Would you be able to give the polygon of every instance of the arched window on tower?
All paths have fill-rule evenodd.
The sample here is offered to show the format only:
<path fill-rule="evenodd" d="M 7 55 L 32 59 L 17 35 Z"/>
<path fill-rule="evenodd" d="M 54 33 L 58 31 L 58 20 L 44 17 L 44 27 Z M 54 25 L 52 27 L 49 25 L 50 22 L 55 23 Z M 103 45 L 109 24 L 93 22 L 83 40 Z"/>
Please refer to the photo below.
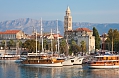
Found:
<path fill-rule="evenodd" d="M 71 27 L 71 23 L 69 23 L 69 27 Z"/>
<path fill-rule="evenodd" d="M 69 17 L 69 12 L 68 15 Z"/>

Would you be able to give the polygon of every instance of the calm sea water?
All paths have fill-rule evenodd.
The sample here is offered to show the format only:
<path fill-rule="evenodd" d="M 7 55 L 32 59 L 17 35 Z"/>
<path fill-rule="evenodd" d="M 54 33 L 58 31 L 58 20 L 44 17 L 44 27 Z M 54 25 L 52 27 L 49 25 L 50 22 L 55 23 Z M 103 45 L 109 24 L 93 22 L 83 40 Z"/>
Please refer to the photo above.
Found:
<path fill-rule="evenodd" d="M 119 78 L 119 69 L 90 69 L 86 66 L 88 65 L 78 65 L 72 66 L 56 67 L 34 67 L 22 66 L 16 63 L 1 63 L 0 61 L 0 78 Z"/>

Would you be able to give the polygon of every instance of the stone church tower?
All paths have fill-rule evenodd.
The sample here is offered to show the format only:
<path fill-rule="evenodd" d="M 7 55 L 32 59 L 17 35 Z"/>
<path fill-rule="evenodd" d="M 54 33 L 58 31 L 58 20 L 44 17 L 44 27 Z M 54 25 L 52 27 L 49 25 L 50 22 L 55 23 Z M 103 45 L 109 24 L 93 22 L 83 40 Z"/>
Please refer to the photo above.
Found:
<path fill-rule="evenodd" d="M 80 44 L 83 40 L 86 44 L 86 52 L 92 53 L 95 52 L 95 37 L 93 35 L 93 31 L 89 30 L 91 29 L 85 28 L 78 28 L 74 30 L 72 28 L 72 19 L 71 12 L 69 6 L 68 6 L 65 12 L 66 12 L 66 15 L 64 17 L 64 37 L 66 40 L 68 44 L 72 44 L 71 43 L 72 38 L 76 43 L 77 44 L 80 46 L 82 45 Z"/>
<path fill-rule="evenodd" d="M 68 6 L 66 11 L 66 15 L 64 17 L 64 36 L 66 39 L 67 31 L 72 31 L 72 19 L 71 12 L 69 6 Z"/>

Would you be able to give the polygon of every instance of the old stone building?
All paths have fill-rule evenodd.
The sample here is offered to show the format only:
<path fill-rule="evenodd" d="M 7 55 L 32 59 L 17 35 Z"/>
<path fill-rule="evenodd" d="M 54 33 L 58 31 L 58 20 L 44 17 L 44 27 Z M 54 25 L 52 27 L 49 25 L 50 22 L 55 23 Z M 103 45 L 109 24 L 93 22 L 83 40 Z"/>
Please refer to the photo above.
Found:
<path fill-rule="evenodd" d="M 3 32 L 0 32 L 0 39 L 4 40 L 5 39 L 26 39 L 27 37 L 23 31 L 19 30 L 7 30 Z"/>
<path fill-rule="evenodd" d="M 95 50 L 95 37 L 91 35 L 93 35 L 93 31 L 89 30 L 91 29 L 85 28 L 78 28 L 74 30 L 72 28 L 72 19 L 71 12 L 69 6 L 68 6 L 66 10 L 66 15 L 64 17 L 64 38 L 67 39 L 69 44 L 70 44 L 72 39 L 76 41 L 76 43 L 80 46 L 81 45 L 80 42 L 83 41 L 87 44 L 86 45 L 87 52 L 94 52 Z"/>

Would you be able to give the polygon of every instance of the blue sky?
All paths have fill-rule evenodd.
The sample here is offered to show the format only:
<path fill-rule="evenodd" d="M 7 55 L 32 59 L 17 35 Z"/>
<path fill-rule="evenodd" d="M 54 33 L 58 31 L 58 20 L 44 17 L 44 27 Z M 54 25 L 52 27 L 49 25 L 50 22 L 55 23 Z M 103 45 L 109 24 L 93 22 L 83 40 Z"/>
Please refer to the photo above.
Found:
<path fill-rule="evenodd" d="M 119 0 L 0 0 L 0 21 L 12 20 L 22 18 L 30 18 L 40 20 L 41 16 L 43 20 L 54 20 L 58 19 L 62 21 L 64 20 L 65 11 L 66 11 L 68 5 L 70 7 L 71 13 L 73 20 L 73 22 L 83 22 L 100 23 L 119 23 Z"/>

